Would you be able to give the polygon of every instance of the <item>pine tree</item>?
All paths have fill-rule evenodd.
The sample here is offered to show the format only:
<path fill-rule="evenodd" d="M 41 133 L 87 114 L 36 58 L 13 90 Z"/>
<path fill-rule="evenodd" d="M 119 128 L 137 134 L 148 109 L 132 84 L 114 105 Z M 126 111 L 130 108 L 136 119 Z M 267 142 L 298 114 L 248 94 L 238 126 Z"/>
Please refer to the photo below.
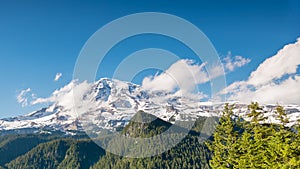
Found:
<path fill-rule="evenodd" d="M 233 168 L 236 158 L 236 149 L 237 145 L 238 131 L 235 131 L 235 122 L 233 118 L 232 120 L 233 114 L 233 106 L 229 106 L 229 104 L 226 104 L 223 113 L 222 117 L 220 119 L 219 125 L 216 126 L 216 130 L 213 136 L 213 142 L 207 144 L 209 148 L 213 153 L 212 159 L 210 162 L 211 167 L 220 169 L 225 168 Z"/>
<path fill-rule="evenodd" d="M 277 119 L 279 120 L 280 124 L 278 124 L 275 128 L 276 132 L 274 133 L 273 138 L 269 143 L 270 147 L 270 151 L 271 151 L 273 156 L 272 167 L 275 168 L 300 168 L 300 159 L 299 157 L 300 153 L 299 143 L 299 138 L 297 138 L 297 132 L 293 131 L 294 130 L 286 125 L 289 123 L 287 116 L 282 106 L 277 106 L 276 111 Z M 297 130 L 297 127 L 293 128 Z"/>
<path fill-rule="evenodd" d="M 251 162 L 252 163 L 254 168 L 268 168 L 269 164 L 270 156 L 269 152 L 267 151 L 268 147 L 268 142 L 270 139 L 272 134 L 271 132 L 271 128 L 270 128 L 266 125 L 264 125 L 264 121 L 268 118 L 264 116 L 264 112 L 257 102 L 256 103 L 252 103 L 247 107 L 250 111 L 249 115 L 247 116 L 251 119 L 247 126 L 245 126 L 246 130 L 249 130 L 252 135 L 252 140 L 249 148 L 250 150 L 249 162 Z"/>
<path fill-rule="evenodd" d="M 213 154 L 210 163 L 213 168 L 245 168 L 280 169 L 284 168 L 289 169 L 300 169 L 300 136 L 299 131 L 300 127 L 299 123 L 292 127 L 286 127 L 289 122 L 287 115 L 281 106 L 276 107 L 276 117 L 280 123 L 278 124 L 267 124 L 263 109 L 259 105 L 258 103 L 251 103 L 249 106 L 248 121 L 236 120 L 232 120 L 232 109 L 228 108 L 228 105 L 225 106 L 224 112 L 219 124 L 216 129 L 213 142 L 208 145 Z M 240 129 L 238 133 L 234 130 L 234 126 Z M 235 137 L 235 142 L 230 140 Z"/>

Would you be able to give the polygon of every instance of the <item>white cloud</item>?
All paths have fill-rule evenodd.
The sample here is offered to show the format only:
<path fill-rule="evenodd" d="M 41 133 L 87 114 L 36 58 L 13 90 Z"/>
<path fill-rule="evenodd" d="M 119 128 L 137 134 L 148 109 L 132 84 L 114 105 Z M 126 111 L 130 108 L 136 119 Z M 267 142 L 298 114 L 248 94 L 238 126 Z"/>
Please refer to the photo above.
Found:
<path fill-rule="evenodd" d="M 162 91 L 173 92 L 178 89 L 183 93 L 189 93 L 195 90 L 196 85 L 209 81 L 209 78 L 204 68 L 205 68 L 205 64 L 203 64 L 199 65 L 194 63 L 194 61 L 190 60 L 179 60 L 172 65 L 164 72 L 162 74 L 144 78 L 143 82 L 142 83 L 142 88 L 146 90 L 154 91 L 155 90 Z"/>
<path fill-rule="evenodd" d="M 295 73 L 296 73 L 297 69 L 300 64 L 300 37 L 296 43 L 287 45 L 282 49 L 275 55 L 267 59 L 261 64 L 259 66 L 256 71 L 252 72 L 249 79 L 248 83 L 254 85 L 254 86 L 267 84 L 268 83 L 276 79 L 279 79 L 285 75 L 289 75 Z"/>
<path fill-rule="evenodd" d="M 21 104 L 23 108 L 24 107 L 28 105 L 28 96 L 27 96 L 30 91 L 31 93 L 31 90 L 32 89 L 28 88 L 24 90 L 21 90 L 19 94 L 17 96 L 17 102 Z"/>
<path fill-rule="evenodd" d="M 297 70 L 300 64 L 300 37 L 296 43 L 286 45 L 275 55 L 267 59 L 262 63 L 258 67 L 255 71 L 252 72 L 248 80 L 235 82 L 226 88 L 223 92 L 229 94 L 229 100 L 234 100 L 238 101 L 245 102 L 257 101 L 263 103 L 270 103 L 293 104 L 300 104 L 300 77 L 298 73 L 297 75 Z"/>
<path fill-rule="evenodd" d="M 38 98 L 32 101 L 31 104 L 50 103 L 55 103 L 66 108 L 66 109 L 70 109 L 70 110 L 75 108 L 75 105 L 80 106 L 76 104 L 84 103 L 83 102 L 83 98 L 84 94 L 91 89 L 92 84 L 86 82 L 79 83 L 75 80 L 73 80 L 67 85 L 59 89 L 54 91 L 50 97 L 46 98 Z"/>
<path fill-rule="evenodd" d="M 96 111 L 99 107 L 99 102 L 97 102 L 94 94 L 95 94 L 92 89 L 94 85 L 94 83 L 88 83 L 87 81 L 81 82 L 76 81 L 78 80 L 74 80 L 70 82 L 70 83 L 63 87 L 54 91 L 51 95 L 50 97 L 44 98 L 37 98 L 31 102 L 32 105 L 44 103 L 52 103 L 56 105 L 57 106 L 61 106 L 70 113 L 69 115 L 76 117 L 82 117 L 81 115 L 87 112 L 91 112 Z"/>
<path fill-rule="evenodd" d="M 62 73 L 57 73 L 55 76 L 54 81 L 58 81 L 62 76 Z"/>
<path fill-rule="evenodd" d="M 299 97 L 300 91 L 300 76 L 296 75 L 296 76 L 291 77 L 283 81 L 279 84 L 275 84 L 273 83 L 265 85 L 258 89 L 255 93 L 255 97 L 258 101 L 262 102 L 271 103 L 277 103 L 277 102 L 285 104 L 291 103 L 292 104 L 300 104 L 300 95 Z"/>
<path fill-rule="evenodd" d="M 235 70 L 235 69 L 243 66 L 247 64 L 251 61 L 249 58 L 245 58 L 241 56 L 238 55 L 233 58 L 232 57 L 230 50 L 227 55 L 223 60 L 224 64 L 223 62 L 225 68 L 230 72 Z"/>

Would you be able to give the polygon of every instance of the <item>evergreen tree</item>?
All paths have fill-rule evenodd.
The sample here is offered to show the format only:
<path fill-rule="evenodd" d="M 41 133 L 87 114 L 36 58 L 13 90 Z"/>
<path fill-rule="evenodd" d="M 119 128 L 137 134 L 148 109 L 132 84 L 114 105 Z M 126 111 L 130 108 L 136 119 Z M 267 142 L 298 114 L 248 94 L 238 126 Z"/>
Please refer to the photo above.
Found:
<path fill-rule="evenodd" d="M 297 132 L 295 132 L 296 126 L 294 129 L 286 126 L 289 122 L 287 115 L 284 110 L 282 106 L 278 106 L 276 109 L 277 120 L 278 119 L 280 123 L 279 125 L 272 125 L 275 126 L 275 131 L 273 134 L 272 140 L 269 143 L 269 150 L 271 153 L 273 161 L 272 162 L 272 167 L 275 168 L 300 168 L 300 161 L 299 154 L 300 156 L 299 143 L 299 137 L 297 137 Z"/>
<path fill-rule="evenodd" d="M 215 133 L 213 135 L 213 142 L 207 144 L 209 148 L 213 153 L 213 156 L 211 161 L 210 162 L 211 167 L 220 169 L 227 168 L 232 168 L 235 164 L 235 158 L 237 158 L 236 154 L 237 146 L 238 131 L 235 130 L 235 120 L 231 117 L 233 117 L 233 106 L 229 106 L 229 104 L 226 104 L 223 113 L 222 117 L 220 119 L 219 125 L 217 125 Z"/>
<path fill-rule="evenodd" d="M 293 127 L 287 127 L 289 121 L 283 107 L 279 106 L 276 109 L 276 118 L 281 123 L 277 124 L 267 124 L 263 109 L 259 105 L 258 103 L 251 103 L 249 106 L 248 121 L 232 120 L 232 110 L 229 109 L 227 104 L 225 107 L 223 117 L 221 117 L 220 123 L 217 127 L 214 136 L 213 142 L 209 144 L 209 148 L 211 149 L 213 154 L 210 163 L 212 168 L 245 168 L 280 169 L 284 168 L 289 169 L 300 169 L 300 150 L 299 123 Z M 240 128 L 239 133 L 235 132 L 234 127 L 235 125 Z M 233 138 L 237 140 L 232 141 Z"/>

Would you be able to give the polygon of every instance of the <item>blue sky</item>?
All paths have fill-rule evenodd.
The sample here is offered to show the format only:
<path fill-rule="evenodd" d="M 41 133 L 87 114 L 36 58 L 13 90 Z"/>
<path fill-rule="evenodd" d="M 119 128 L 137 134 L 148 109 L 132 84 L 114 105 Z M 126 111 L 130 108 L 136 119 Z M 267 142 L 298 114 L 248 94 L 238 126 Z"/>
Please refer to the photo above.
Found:
<path fill-rule="evenodd" d="M 188 20 L 202 30 L 211 41 L 220 55 L 225 56 L 230 50 L 233 56 L 239 55 L 251 59 L 250 63 L 227 75 L 227 83 L 230 84 L 236 81 L 246 80 L 253 71 L 267 58 L 275 55 L 277 51 L 287 44 L 295 42 L 300 35 L 300 1 L 284 0 L 265 1 L 251 0 L 240 1 L 236 0 L 220 1 L 185 1 L 169 0 L 161 1 L 157 0 L 149 1 L 144 0 L 120 1 L 111 1 L 107 0 L 97 1 L 35 1 L 31 0 L 27 1 L 3 0 L 0 3 L 0 74 L 1 78 L 0 113 L 0 118 L 22 114 L 38 109 L 41 105 L 23 107 L 17 102 L 16 97 L 21 90 L 29 88 L 39 97 L 47 97 L 56 89 L 65 85 L 71 81 L 76 60 L 81 49 L 90 36 L 104 25 L 122 16 L 139 12 L 160 12 L 172 14 Z M 131 38 L 127 44 L 116 48 L 108 58 L 105 71 L 98 72 L 98 77 L 111 76 L 114 68 L 125 56 L 137 50 L 149 47 L 154 47 L 166 49 L 184 57 L 192 57 L 188 49 L 174 41 L 153 36 Z M 145 76 L 155 72 L 142 72 L 133 82 L 140 83 Z M 58 71 L 64 75 L 57 81 L 53 80 Z"/>

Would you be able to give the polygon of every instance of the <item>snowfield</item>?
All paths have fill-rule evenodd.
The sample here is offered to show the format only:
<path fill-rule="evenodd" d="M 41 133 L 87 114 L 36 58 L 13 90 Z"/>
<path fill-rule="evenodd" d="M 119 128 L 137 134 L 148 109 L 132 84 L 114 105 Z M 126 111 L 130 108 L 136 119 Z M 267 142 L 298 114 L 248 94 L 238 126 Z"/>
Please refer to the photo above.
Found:
<path fill-rule="evenodd" d="M 65 132 L 72 130 L 82 131 L 86 129 L 91 130 L 105 129 L 114 130 L 119 127 L 125 126 L 137 111 L 142 110 L 164 120 L 169 122 L 195 120 L 201 116 L 220 116 L 225 104 L 223 103 L 201 102 L 197 100 L 160 91 L 149 91 L 143 90 L 141 86 L 131 83 L 113 79 L 103 78 L 94 83 L 89 84 L 77 91 L 76 87 L 81 85 L 73 82 L 72 87 L 68 87 L 62 90 L 55 91 L 55 96 L 60 96 L 50 106 L 33 112 L 23 116 L 1 119 L 0 122 L 0 131 L 30 128 L 53 130 L 57 130 Z M 289 126 L 293 126 L 300 117 L 300 106 L 294 105 L 282 105 L 287 113 L 290 120 Z M 265 121 L 268 123 L 278 123 L 275 116 L 276 105 L 262 105 L 265 115 L 269 118 Z M 236 107 L 234 110 L 235 114 L 245 117 L 248 112 L 247 105 L 242 103 L 234 102 Z M 71 95 L 74 91 L 75 95 Z M 76 99 L 73 98 L 76 94 Z"/>

